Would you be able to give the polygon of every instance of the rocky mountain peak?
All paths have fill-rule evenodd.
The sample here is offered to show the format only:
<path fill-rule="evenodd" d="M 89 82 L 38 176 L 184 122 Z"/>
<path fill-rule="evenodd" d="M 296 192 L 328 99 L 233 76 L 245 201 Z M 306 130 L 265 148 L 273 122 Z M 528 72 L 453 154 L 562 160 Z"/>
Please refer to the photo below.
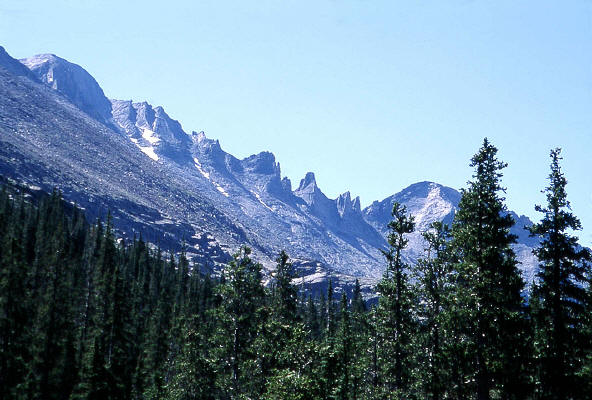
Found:
<path fill-rule="evenodd" d="M 171 118 L 162 107 L 154 107 L 146 102 L 135 103 L 130 100 L 113 100 L 105 109 L 111 110 L 118 127 L 116 132 L 90 117 L 91 107 L 75 95 L 81 92 L 100 102 L 104 95 L 92 77 L 81 68 L 54 55 L 42 55 L 25 60 L 38 75 L 45 78 L 46 88 L 28 79 L 16 78 L 9 68 L 17 69 L 17 76 L 28 72 L 0 48 L 0 88 L 16 95 L 0 96 L 0 115 L 6 123 L 0 124 L 0 140 L 7 145 L 0 146 L 0 171 L 3 175 L 48 188 L 64 188 L 65 198 L 91 210 L 106 206 L 115 211 L 118 224 L 125 232 L 148 232 L 152 238 L 165 238 L 167 246 L 177 246 L 184 237 L 201 264 L 228 262 L 231 253 L 244 243 L 252 246 L 255 259 L 272 269 L 278 249 L 286 249 L 299 264 L 300 271 L 310 283 L 322 274 L 340 278 L 366 277 L 370 283 L 377 281 L 385 266 L 380 250 L 387 246 L 385 239 L 393 201 L 400 201 L 416 217 L 417 231 L 409 236 L 409 246 L 405 256 L 410 262 L 423 254 L 424 244 L 420 232 L 434 220 L 450 222 L 460 195 L 456 190 L 430 182 L 420 182 L 361 211 L 359 199 L 347 192 L 334 199 L 328 199 L 319 188 L 313 173 L 307 173 L 293 193 L 289 179 L 280 177 L 280 167 L 272 153 L 263 152 L 241 160 L 222 150 L 217 140 L 208 139 L 203 132 L 186 134 L 179 123 Z M 532 256 L 531 248 L 521 244 L 520 259 Z M 526 218 L 515 216 L 522 226 L 528 223 Z M 21 129 L 22 121 L 27 121 L 27 130 Z M 74 107 L 66 104 L 67 95 Z"/>
<path fill-rule="evenodd" d="M 363 210 L 365 218 L 378 230 L 382 232 L 386 232 L 386 227 L 391 218 L 392 205 L 396 202 L 406 205 L 408 212 L 415 217 L 416 231 L 422 231 L 427 229 L 431 223 L 437 220 L 447 223 L 452 222 L 457 205 L 460 200 L 460 193 L 454 189 L 446 187 L 436 183 L 427 181 L 415 183 L 411 185 L 394 195 L 390 196 L 383 200 L 373 202 L 370 206 Z"/>
<path fill-rule="evenodd" d="M 264 151 L 263 152 L 250 156 L 242 160 L 241 163 L 244 169 L 245 170 L 250 171 L 254 173 L 268 175 L 280 175 L 280 165 L 276 162 L 275 157 L 272 152 Z"/>
<path fill-rule="evenodd" d="M 317 186 L 315 176 L 316 175 L 312 172 L 307 172 L 305 176 L 300 182 L 298 189 L 296 189 L 296 191 L 301 192 L 306 190 L 307 191 L 314 191 L 314 189 L 318 187 Z"/>
<path fill-rule="evenodd" d="M 96 80 L 84 69 L 78 65 L 61 58 L 53 54 L 41 54 L 20 60 L 38 79 L 63 95 L 86 114 L 108 126 L 113 127 L 111 102 L 107 98 Z"/>
<path fill-rule="evenodd" d="M 291 181 L 288 177 L 284 177 L 281 181 L 282 188 L 285 192 L 290 193 L 292 192 L 292 185 Z"/>
<path fill-rule="evenodd" d="M 359 196 L 352 200 L 351 195 L 349 191 L 347 191 L 339 196 L 336 200 L 337 211 L 342 218 L 346 217 L 349 215 L 361 215 L 361 211 L 360 202 Z"/>
<path fill-rule="evenodd" d="M 221 150 L 219 140 L 215 139 L 211 139 L 207 137 L 204 131 L 197 132 L 193 131 L 191 135 L 191 138 L 194 144 L 197 144 L 198 146 L 205 147 L 215 147 L 220 150 Z"/>
<path fill-rule="evenodd" d="M 179 122 L 171 118 L 160 106 L 154 107 L 146 102 L 135 102 L 124 100 L 112 100 L 113 117 L 120 130 L 124 131 L 135 145 L 148 156 L 156 161 L 160 160 L 160 156 L 165 156 L 178 163 L 185 163 L 191 160 L 190 153 L 191 137 L 184 132 Z"/>
<path fill-rule="evenodd" d="M 145 102 L 133 103 L 133 107 L 136 111 L 136 117 L 135 125 L 139 128 L 146 128 L 152 130 L 154 127 L 154 123 L 156 116 L 154 109 L 148 103 L 144 101 Z"/>
<path fill-rule="evenodd" d="M 0 48 L 0 66 L 7 70 L 12 74 L 18 76 L 24 76 L 35 81 L 38 81 L 37 77 L 25 66 L 20 62 L 9 55 L 1 45 Z"/>

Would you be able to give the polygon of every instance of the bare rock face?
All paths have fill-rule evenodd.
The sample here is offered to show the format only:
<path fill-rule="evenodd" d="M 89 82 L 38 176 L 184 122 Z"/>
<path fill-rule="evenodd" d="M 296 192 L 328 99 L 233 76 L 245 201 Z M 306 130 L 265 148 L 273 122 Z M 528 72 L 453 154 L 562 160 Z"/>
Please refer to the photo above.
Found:
<path fill-rule="evenodd" d="M 328 198 L 317 185 L 314 173 L 308 172 L 294 191 L 289 179 L 281 175 L 280 165 L 270 151 L 239 159 L 224 151 L 219 141 L 209 138 L 202 132 L 186 133 L 179 122 L 170 117 L 163 108 L 129 100 L 108 100 L 94 78 L 80 67 L 53 55 L 41 55 L 22 60 L 24 66 L 0 50 L 0 175 L 48 190 L 56 187 L 62 190 L 65 198 L 83 206 L 91 217 L 112 211 L 121 234 L 127 236 L 142 232 L 145 239 L 157 241 L 173 250 L 184 240 L 189 247 L 189 255 L 204 266 L 214 267 L 227 260 L 240 245 L 247 244 L 253 249 L 253 256 L 268 270 L 274 267 L 276 255 L 282 250 L 286 250 L 299 270 L 301 283 L 323 291 L 329 279 L 346 291 L 358 278 L 367 294 L 384 272 L 385 262 L 381 250 L 386 248 L 387 225 L 391 218 L 392 204 L 397 201 L 405 205 L 416 221 L 416 231 L 411 235 L 405 258 L 411 263 L 423 255 L 424 242 L 421 234 L 434 221 L 452 222 L 460 197 L 459 191 L 431 182 L 417 183 L 362 210 L 359 199 L 346 192 L 334 199 Z M 516 232 L 521 240 L 516 248 L 526 278 L 533 276 L 535 268 L 530 252 L 535 243 L 517 225 Z M 523 225 L 531 223 L 527 218 L 513 215 Z"/>
<path fill-rule="evenodd" d="M 81 110 L 98 121 L 111 127 L 113 127 L 110 102 L 97 82 L 88 72 L 78 65 L 69 62 L 52 54 L 40 54 L 32 57 L 20 60 L 39 80 L 56 90 L 62 94 Z"/>
<path fill-rule="evenodd" d="M 130 100 L 111 100 L 113 119 L 118 128 L 127 135 L 129 139 L 140 150 L 150 158 L 155 161 L 165 158 L 178 164 L 190 163 L 189 150 L 191 143 L 191 138 L 184 132 L 180 123 L 169 116 L 161 106 L 154 107 L 146 102 L 134 103 Z"/>
<path fill-rule="evenodd" d="M 20 62 L 9 55 L 1 45 L 0 48 L 0 64 L 6 71 L 15 76 L 21 76 L 26 77 L 34 81 L 37 81 L 37 77 L 29 69 Z"/>

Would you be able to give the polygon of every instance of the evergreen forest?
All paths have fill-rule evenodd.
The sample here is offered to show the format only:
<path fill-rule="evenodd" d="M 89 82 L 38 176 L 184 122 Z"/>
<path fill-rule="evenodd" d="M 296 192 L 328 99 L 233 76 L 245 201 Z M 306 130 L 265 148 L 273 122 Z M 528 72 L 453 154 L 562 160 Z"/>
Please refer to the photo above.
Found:
<path fill-rule="evenodd" d="M 35 201 L 9 184 L 0 192 L 0 399 L 146 399 L 246 399 L 291 400 L 324 399 L 347 400 L 378 399 L 441 400 L 447 399 L 506 400 L 533 399 L 564 400 L 592 399 L 592 260 L 589 250 L 579 245 L 576 233 L 582 226 L 571 210 L 566 191 L 567 180 L 561 169 L 561 150 L 551 150 L 548 182 L 540 182 L 547 203 L 534 206 L 540 218 L 529 231 L 541 244 L 534 250 L 540 266 L 534 282 L 524 282 L 512 247 L 517 238 L 509 232 L 515 223 L 506 208 L 502 178 L 506 163 L 498 159 L 497 148 L 486 139 L 469 163 L 474 172 L 465 188 L 452 225 L 436 222 L 423 234 L 426 245 L 424 256 L 412 265 L 405 260 L 406 235 L 415 230 L 414 220 L 403 205 L 394 203 L 384 258 L 386 272 L 375 287 L 377 298 L 369 302 L 364 299 L 358 282 L 350 296 L 329 286 L 326 292 L 314 296 L 297 284 L 298 277 L 285 251 L 278 254 L 276 268 L 265 281 L 262 268 L 247 247 L 241 247 L 222 270 L 207 274 L 202 266 L 192 264 L 183 250 L 178 255 L 145 242 L 141 236 L 130 239 L 117 238 L 111 217 L 88 222 L 83 211 L 63 201 L 58 191 Z"/>

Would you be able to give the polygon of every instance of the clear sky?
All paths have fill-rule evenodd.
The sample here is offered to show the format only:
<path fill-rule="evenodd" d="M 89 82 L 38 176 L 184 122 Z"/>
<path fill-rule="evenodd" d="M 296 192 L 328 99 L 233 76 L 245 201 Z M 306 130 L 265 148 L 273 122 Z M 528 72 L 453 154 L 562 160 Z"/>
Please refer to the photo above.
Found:
<path fill-rule="evenodd" d="M 3 0 L 0 4 L 0 43 L 16 58 L 41 53 L 54 53 L 84 67 L 98 80 L 108 97 L 159 104 L 189 132 L 203 130 L 210 137 L 219 139 L 223 148 L 240 158 L 264 150 L 272 151 L 295 186 L 307 171 L 315 171 L 320 188 L 331 198 L 347 190 L 361 197 L 363 205 L 388 196 L 417 181 L 429 180 L 460 189 L 470 177 L 469 161 L 486 135 L 499 149 L 499 157 L 509 163 L 503 181 L 506 186 L 508 207 L 538 220 L 533 204 L 545 201 L 539 191 L 547 184 L 549 149 L 562 146 L 570 200 L 585 229 L 580 234 L 583 243 L 592 246 L 592 0 L 544 1 L 429 0 L 421 1 L 338 0 L 168 1 L 55 1 Z"/>

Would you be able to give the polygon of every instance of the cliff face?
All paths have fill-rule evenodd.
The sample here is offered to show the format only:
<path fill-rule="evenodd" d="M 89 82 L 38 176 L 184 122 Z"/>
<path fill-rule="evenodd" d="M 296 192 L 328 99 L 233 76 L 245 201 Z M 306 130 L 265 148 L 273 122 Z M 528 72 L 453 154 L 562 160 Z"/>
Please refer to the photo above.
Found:
<path fill-rule="evenodd" d="M 334 199 L 328 198 L 318 186 L 313 172 L 307 173 L 294 190 L 287 177 L 282 177 L 280 165 L 271 152 L 263 152 L 240 160 L 224 151 L 218 141 L 208 138 L 203 132 L 186 134 L 179 122 L 170 117 L 163 108 L 140 102 L 107 99 L 95 79 L 81 67 L 53 55 L 41 55 L 22 60 L 22 64 L 0 51 L 0 173 L 12 179 L 48 190 L 56 187 L 63 191 L 65 198 L 86 208 L 90 215 L 104 215 L 110 209 L 121 233 L 128 236 L 141 232 L 146 239 L 174 248 L 185 239 L 191 257 L 205 265 L 215 265 L 225 261 L 242 243 L 251 246 L 255 257 L 268 269 L 272 268 L 278 251 L 286 250 L 294 260 L 305 283 L 322 288 L 329 277 L 348 285 L 359 277 L 368 289 L 381 277 L 385 264 L 381 252 L 386 246 L 387 226 L 394 201 L 404 204 L 415 218 L 417 231 L 411 235 L 406 257 L 411 263 L 424 254 L 421 234 L 434 221 L 451 222 L 460 198 L 459 191 L 431 182 L 417 183 L 362 210 L 359 199 L 346 192 Z M 529 251 L 536 243 L 519 229 L 530 222 L 524 217 L 515 216 L 520 226 L 516 227 L 520 240 L 517 250 L 526 276 L 533 276 L 534 262 Z"/>

